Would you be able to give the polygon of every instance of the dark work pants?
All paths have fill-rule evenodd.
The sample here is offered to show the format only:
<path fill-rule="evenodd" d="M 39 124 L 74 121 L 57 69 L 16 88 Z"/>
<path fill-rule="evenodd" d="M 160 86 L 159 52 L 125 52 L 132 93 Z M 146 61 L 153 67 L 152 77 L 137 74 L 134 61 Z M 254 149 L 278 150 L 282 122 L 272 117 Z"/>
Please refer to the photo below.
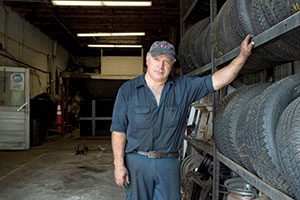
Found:
<path fill-rule="evenodd" d="M 129 200 L 180 200 L 180 161 L 176 158 L 161 158 L 157 159 L 149 158 L 145 156 L 133 153 L 130 153 L 125 155 L 126 165 L 129 172 L 130 182 L 129 186 L 126 189 L 126 199 Z"/>

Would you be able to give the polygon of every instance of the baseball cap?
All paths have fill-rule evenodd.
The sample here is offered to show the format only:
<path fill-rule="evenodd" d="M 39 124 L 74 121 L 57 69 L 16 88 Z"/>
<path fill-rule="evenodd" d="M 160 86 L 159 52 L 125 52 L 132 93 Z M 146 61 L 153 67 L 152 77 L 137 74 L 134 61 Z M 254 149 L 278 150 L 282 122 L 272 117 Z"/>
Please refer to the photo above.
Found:
<path fill-rule="evenodd" d="M 161 55 L 166 55 L 170 57 L 173 61 L 175 58 L 175 49 L 173 45 L 166 41 L 155 41 L 150 48 L 149 52 L 151 55 L 153 57 Z"/>

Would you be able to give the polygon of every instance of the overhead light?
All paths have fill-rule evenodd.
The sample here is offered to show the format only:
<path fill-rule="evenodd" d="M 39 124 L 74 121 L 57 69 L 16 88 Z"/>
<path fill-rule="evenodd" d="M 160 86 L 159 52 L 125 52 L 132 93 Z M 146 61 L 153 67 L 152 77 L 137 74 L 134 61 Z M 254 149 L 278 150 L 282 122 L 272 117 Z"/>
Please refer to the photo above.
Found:
<path fill-rule="evenodd" d="M 131 32 L 125 33 L 126 32 L 122 33 L 78 33 L 77 36 L 80 37 L 98 37 L 113 36 L 145 36 L 145 32 Z"/>
<path fill-rule="evenodd" d="M 89 44 L 88 47 L 103 48 L 142 48 L 142 45 L 116 45 L 100 44 Z"/>
<path fill-rule="evenodd" d="M 152 1 L 77 1 L 59 0 L 52 0 L 52 4 L 56 6 L 152 6 Z"/>

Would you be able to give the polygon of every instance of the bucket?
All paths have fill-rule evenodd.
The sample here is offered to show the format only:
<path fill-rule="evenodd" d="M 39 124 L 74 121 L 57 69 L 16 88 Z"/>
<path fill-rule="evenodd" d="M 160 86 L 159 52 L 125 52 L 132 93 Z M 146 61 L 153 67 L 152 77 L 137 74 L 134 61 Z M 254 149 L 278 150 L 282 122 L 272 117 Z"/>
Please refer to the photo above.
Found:
<path fill-rule="evenodd" d="M 226 180 L 224 184 L 227 189 L 229 192 L 228 197 L 227 195 L 227 200 L 250 200 L 256 198 L 256 194 L 255 190 L 252 185 L 249 184 L 241 178 L 232 178 L 227 180 Z"/>

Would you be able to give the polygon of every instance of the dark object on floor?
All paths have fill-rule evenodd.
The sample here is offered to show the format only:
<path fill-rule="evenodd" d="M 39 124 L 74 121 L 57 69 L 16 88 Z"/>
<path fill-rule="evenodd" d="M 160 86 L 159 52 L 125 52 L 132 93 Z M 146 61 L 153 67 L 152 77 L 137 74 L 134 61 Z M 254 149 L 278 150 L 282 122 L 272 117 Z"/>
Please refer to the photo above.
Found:
<path fill-rule="evenodd" d="M 75 155 L 82 154 L 86 155 L 87 151 L 88 151 L 88 147 L 87 146 L 83 144 L 79 144 L 79 145 L 75 147 Z"/>

